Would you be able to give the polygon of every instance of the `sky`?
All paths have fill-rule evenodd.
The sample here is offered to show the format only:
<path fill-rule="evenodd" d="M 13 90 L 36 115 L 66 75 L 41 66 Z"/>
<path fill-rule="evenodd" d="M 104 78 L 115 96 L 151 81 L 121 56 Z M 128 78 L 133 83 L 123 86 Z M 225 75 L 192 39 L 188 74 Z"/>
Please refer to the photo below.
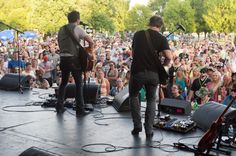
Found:
<path fill-rule="evenodd" d="M 147 4 L 149 0 L 132 0 L 130 1 L 130 5 L 131 9 L 135 4 L 142 4 L 147 5 Z"/>

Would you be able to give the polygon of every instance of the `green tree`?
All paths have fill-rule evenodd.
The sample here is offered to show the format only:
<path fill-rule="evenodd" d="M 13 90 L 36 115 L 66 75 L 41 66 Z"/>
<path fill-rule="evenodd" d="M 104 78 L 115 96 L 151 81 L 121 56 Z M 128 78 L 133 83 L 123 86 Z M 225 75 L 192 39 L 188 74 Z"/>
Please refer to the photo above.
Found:
<path fill-rule="evenodd" d="M 46 0 L 48 1 L 42 0 L 36 0 L 38 1 L 34 1 L 33 6 L 32 4 L 33 9 L 31 17 L 32 19 L 32 23 L 35 24 L 35 28 L 44 32 L 48 32 L 53 33 L 58 31 L 59 27 L 60 27 L 64 24 L 67 23 L 67 13 L 73 10 L 77 10 L 78 8 L 77 1 L 75 0 L 69 0 L 71 1 L 65 0 L 59 0 L 61 1 L 55 0 Z"/>
<path fill-rule="evenodd" d="M 30 17 L 28 13 L 29 12 L 31 11 L 31 7 L 27 4 L 32 2 L 32 0 L 24 0 L 20 1 L 16 0 L 7 0 L 9 1 L 0 0 L 0 10 L 1 8 L 0 17 L 0 21 L 2 21 L 8 25 L 19 30 L 26 30 L 32 27 L 32 25 L 30 21 Z"/>
<path fill-rule="evenodd" d="M 91 23 L 92 27 L 93 27 L 97 30 L 107 31 L 112 32 L 117 31 L 121 31 L 125 30 L 125 19 L 128 11 L 129 5 L 129 0 L 119 0 L 115 1 L 109 0 L 93 0 L 89 2 L 89 4 L 87 10 L 91 10 L 89 11 L 87 11 L 87 19 L 88 23 Z"/>
<path fill-rule="evenodd" d="M 112 19 L 115 27 L 115 31 L 123 31 L 127 28 L 125 28 L 125 23 L 126 17 L 128 13 L 129 7 L 129 2 L 131 1 L 127 0 L 116 0 L 114 4 L 114 10 L 113 14 L 114 12 Z"/>
<path fill-rule="evenodd" d="M 143 5 L 140 5 L 139 4 L 135 5 L 128 13 L 128 16 L 126 20 L 126 26 L 127 30 L 137 31 L 138 30 L 145 29 L 147 27 L 148 21 L 152 14 L 152 12 L 147 6 Z"/>
<path fill-rule="evenodd" d="M 114 30 L 114 26 L 112 20 L 106 16 L 107 15 L 101 12 L 94 12 L 96 11 L 92 12 L 91 16 L 89 20 L 89 22 L 95 30 L 103 32 L 106 31 L 113 32 Z"/>
<path fill-rule="evenodd" d="M 194 19 L 196 24 L 196 32 L 198 33 L 203 32 L 207 33 L 205 32 L 209 32 L 211 31 L 204 18 L 203 17 L 203 13 L 204 15 L 207 11 L 206 7 L 204 6 L 206 5 L 203 5 L 205 1 L 203 0 L 191 0 L 191 5 L 192 7 L 195 11 Z"/>
<path fill-rule="evenodd" d="M 235 16 L 236 8 L 236 0 L 220 0 L 222 1 L 216 0 L 206 0 L 205 2 L 205 6 L 207 9 L 206 15 L 205 13 L 203 16 L 203 17 L 211 29 L 215 31 L 228 33 L 232 32 L 236 32 L 236 14 Z"/>
<path fill-rule="evenodd" d="M 169 0 L 164 10 L 164 15 L 165 27 L 166 27 L 168 31 L 172 31 L 176 29 L 176 27 L 175 29 L 177 23 L 181 23 L 184 27 L 185 26 L 187 32 L 194 32 L 196 29 L 196 25 L 194 19 L 194 14 L 195 12 L 193 8 L 191 7 L 190 2 L 191 1 L 185 0 Z"/>
<path fill-rule="evenodd" d="M 163 11 L 166 5 L 166 3 L 170 0 L 149 0 L 148 5 L 149 8 L 154 12 L 155 12 L 155 14 L 162 16 L 163 16 Z"/>

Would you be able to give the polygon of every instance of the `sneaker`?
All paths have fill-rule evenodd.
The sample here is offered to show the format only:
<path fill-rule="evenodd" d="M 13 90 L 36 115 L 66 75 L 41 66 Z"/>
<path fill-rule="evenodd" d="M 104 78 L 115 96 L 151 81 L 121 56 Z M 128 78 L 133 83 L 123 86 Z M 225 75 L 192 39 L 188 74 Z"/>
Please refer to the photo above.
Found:
<path fill-rule="evenodd" d="M 53 83 L 52 86 L 52 88 L 58 88 L 58 85 L 55 83 Z"/>
<path fill-rule="evenodd" d="M 138 135 L 140 131 L 141 132 L 142 132 L 142 128 L 134 128 L 131 132 L 132 135 Z"/>
<path fill-rule="evenodd" d="M 153 132 L 152 133 L 148 134 L 150 133 L 146 133 L 146 137 L 147 139 L 151 139 L 153 136 L 154 135 Z"/>
<path fill-rule="evenodd" d="M 60 114 L 64 113 L 66 109 L 65 110 L 64 106 L 56 105 L 56 111 L 59 115 Z"/>
<path fill-rule="evenodd" d="M 76 110 L 76 116 L 78 117 L 88 115 L 90 112 L 91 111 L 83 110 Z"/>

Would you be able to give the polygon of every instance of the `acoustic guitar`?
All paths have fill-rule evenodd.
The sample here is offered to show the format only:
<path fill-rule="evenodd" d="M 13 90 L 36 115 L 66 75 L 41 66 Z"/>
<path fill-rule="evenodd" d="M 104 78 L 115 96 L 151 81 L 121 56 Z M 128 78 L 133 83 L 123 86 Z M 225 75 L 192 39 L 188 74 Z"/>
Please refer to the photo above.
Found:
<path fill-rule="evenodd" d="M 86 64 L 87 62 L 86 69 L 85 71 L 92 71 L 95 65 L 96 60 L 96 56 L 92 48 L 86 47 L 84 48 L 87 53 L 87 60 Z"/>
<path fill-rule="evenodd" d="M 205 152 L 206 150 L 210 150 L 214 144 L 215 139 L 216 139 L 219 134 L 220 130 L 220 127 L 222 123 L 224 120 L 224 116 L 227 111 L 231 106 L 235 100 L 236 99 L 236 95 L 230 102 L 222 113 L 218 118 L 216 121 L 214 121 L 210 128 L 211 129 L 208 129 L 206 133 L 205 133 L 201 139 L 198 144 L 198 151 L 201 152 Z"/>

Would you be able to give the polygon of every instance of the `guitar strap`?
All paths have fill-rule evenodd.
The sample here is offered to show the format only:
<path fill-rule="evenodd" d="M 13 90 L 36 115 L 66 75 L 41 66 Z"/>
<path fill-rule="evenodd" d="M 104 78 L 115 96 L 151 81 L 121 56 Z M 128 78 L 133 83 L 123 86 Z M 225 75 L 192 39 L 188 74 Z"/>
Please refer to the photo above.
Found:
<path fill-rule="evenodd" d="M 152 56 L 153 54 L 156 59 L 154 60 L 156 60 L 158 65 L 162 63 L 161 62 L 159 59 L 159 56 L 157 52 L 155 51 L 151 41 L 150 35 L 147 29 L 145 32 L 145 34 L 150 51 L 151 49 Z"/>
<path fill-rule="evenodd" d="M 76 39 L 72 33 L 68 28 L 67 25 L 62 26 L 65 28 L 63 28 L 67 34 L 72 40 L 75 46 L 77 45 L 81 48 L 83 48 L 79 42 L 77 39 L 76 41 Z M 84 81 L 83 79 L 84 83 L 84 87 L 86 84 L 86 71 L 83 71 L 84 77 Z"/>
<path fill-rule="evenodd" d="M 159 55 L 157 51 L 155 50 L 154 49 L 153 45 L 151 41 L 150 35 L 147 29 L 145 32 L 145 34 L 149 48 L 151 51 L 148 50 L 149 53 L 154 56 L 157 67 L 159 78 L 160 83 L 166 84 L 167 78 L 168 80 L 168 75 L 165 68 L 163 66 L 159 58 Z"/>

